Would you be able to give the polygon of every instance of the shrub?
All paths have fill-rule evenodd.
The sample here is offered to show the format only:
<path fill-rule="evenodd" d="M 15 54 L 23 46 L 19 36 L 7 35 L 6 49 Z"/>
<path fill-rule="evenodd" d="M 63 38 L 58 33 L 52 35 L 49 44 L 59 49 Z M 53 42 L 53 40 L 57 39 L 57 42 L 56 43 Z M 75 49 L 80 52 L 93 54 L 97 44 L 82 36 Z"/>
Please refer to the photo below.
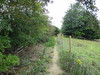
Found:
<path fill-rule="evenodd" d="M 6 72 L 7 71 L 14 66 L 19 64 L 20 61 L 18 57 L 14 55 L 10 54 L 7 55 L 5 52 L 5 48 L 6 49 L 11 47 L 9 37 L 7 36 L 0 36 L 0 72 Z"/>
<path fill-rule="evenodd" d="M 4 72 L 8 70 L 14 66 L 19 64 L 20 61 L 18 57 L 14 55 L 9 54 L 8 56 L 4 55 L 0 52 L 0 72 Z"/>
<path fill-rule="evenodd" d="M 56 27 L 55 28 L 54 35 L 56 35 L 56 36 L 60 33 L 60 29 Z"/>
<path fill-rule="evenodd" d="M 55 45 L 55 37 L 51 37 L 47 43 L 45 44 L 47 47 L 51 47 Z"/>

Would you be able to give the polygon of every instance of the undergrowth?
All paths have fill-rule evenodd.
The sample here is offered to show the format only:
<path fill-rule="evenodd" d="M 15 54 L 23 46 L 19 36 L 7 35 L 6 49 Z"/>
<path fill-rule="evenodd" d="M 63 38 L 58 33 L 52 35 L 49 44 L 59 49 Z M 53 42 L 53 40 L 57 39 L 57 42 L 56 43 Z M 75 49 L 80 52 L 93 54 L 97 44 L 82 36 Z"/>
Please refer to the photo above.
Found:
<path fill-rule="evenodd" d="M 53 47 L 55 44 L 55 37 L 51 37 L 47 43 L 45 43 L 45 46 L 48 47 Z"/>
<path fill-rule="evenodd" d="M 35 53 L 37 55 L 38 55 L 35 60 L 33 57 L 33 60 L 30 60 L 28 56 L 28 60 L 26 57 L 27 60 L 22 61 L 25 62 L 26 62 L 24 66 L 22 66 L 24 67 L 20 69 L 19 74 L 20 75 L 46 75 L 48 70 L 48 64 L 52 61 L 53 53 L 53 48 L 52 48 L 55 44 L 55 38 L 54 37 L 50 38 L 50 39 L 45 45 L 44 43 L 44 48 L 40 53 L 40 55 L 37 51 L 37 49 Z"/>

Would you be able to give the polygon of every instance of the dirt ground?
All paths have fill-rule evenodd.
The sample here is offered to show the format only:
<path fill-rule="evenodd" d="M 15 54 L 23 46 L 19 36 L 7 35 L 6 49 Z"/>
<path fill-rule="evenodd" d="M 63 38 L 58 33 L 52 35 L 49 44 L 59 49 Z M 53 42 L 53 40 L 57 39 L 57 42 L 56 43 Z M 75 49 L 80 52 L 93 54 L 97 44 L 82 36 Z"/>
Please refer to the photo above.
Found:
<path fill-rule="evenodd" d="M 63 73 L 63 72 L 59 66 L 57 64 L 58 58 L 58 54 L 57 47 L 55 45 L 54 51 L 54 55 L 52 61 L 52 63 L 49 69 L 48 70 L 49 74 L 47 75 L 58 75 Z"/>

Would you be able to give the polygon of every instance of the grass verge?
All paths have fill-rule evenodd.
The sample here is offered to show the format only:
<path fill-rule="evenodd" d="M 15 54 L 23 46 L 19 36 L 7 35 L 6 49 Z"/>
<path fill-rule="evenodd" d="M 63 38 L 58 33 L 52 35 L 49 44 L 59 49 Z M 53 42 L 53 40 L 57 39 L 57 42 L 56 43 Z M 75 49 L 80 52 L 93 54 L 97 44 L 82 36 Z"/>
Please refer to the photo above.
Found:
<path fill-rule="evenodd" d="M 100 53 L 100 44 L 99 42 L 95 42 L 86 40 L 72 39 L 72 52 L 70 55 L 68 48 L 68 44 L 69 46 L 68 42 L 68 38 L 63 38 L 63 41 L 62 39 L 61 35 L 59 38 L 58 36 L 58 43 L 59 59 L 59 64 L 63 70 L 65 70 L 66 73 L 61 75 L 66 75 L 64 74 L 69 75 L 100 75 L 100 63 L 99 65 L 100 59 L 99 55 Z"/>

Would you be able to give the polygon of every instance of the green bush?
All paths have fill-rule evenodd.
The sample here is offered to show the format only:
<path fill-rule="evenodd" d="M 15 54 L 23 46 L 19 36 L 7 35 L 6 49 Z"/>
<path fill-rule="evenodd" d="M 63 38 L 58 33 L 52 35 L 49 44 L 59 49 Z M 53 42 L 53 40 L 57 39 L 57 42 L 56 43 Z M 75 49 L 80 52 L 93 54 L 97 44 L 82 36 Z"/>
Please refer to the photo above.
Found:
<path fill-rule="evenodd" d="M 46 14 L 45 16 L 45 10 L 44 6 L 50 1 L 40 0 L 28 0 L 30 1 L 24 0 L 15 0 L 7 1 L 3 0 L 1 1 L 0 2 L 0 10 L 2 10 L 1 14 L 0 15 L 0 57 L 1 55 L 0 64 L 0 72 L 4 72 L 8 70 L 13 66 L 17 65 L 19 62 L 19 58 L 17 56 L 11 55 L 11 52 L 15 52 L 14 51 L 19 49 L 16 48 L 25 47 L 31 44 L 36 44 L 38 43 L 47 41 L 49 36 L 51 36 L 52 33 L 51 32 L 49 29 L 50 25 L 49 18 Z M 4 8 L 5 5 L 5 10 Z M 11 8 L 8 8 L 9 7 Z"/>
<path fill-rule="evenodd" d="M 11 46 L 10 44 L 10 40 L 8 36 L 0 36 L 0 51 L 4 52 L 5 47 L 6 48 L 10 48 Z"/>
<path fill-rule="evenodd" d="M 45 46 L 50 47 L 54 46 L 55 44 L 55 37 L 51 37 L 47 43 L 46 42 Z"/>
<path fill-rule="evenodd" d="M 18 57 L 14 55 L 9 54 L 5 54 L 5 50 L 11 47 L 10 42 L 10 40 L 8 36 L 0 36 L 0 72 L 5 72 L 12 68 L 13 66 L 18 65 L 20 61 Z"/>
<path fill-rule="evenodd" d="M 55 28 L 54 35 L 56 35 L 56 36 L 60 33 L 60 29 L 56 27 Z"/>
<path fill-rule="evenodd" d="M 14 55 L 9 54 L 8 56 L 3 55 L 0 51 L 0 72 L 5 72 L 14 66 L 19 64 L 20 61 L 18 57 Z"/>

